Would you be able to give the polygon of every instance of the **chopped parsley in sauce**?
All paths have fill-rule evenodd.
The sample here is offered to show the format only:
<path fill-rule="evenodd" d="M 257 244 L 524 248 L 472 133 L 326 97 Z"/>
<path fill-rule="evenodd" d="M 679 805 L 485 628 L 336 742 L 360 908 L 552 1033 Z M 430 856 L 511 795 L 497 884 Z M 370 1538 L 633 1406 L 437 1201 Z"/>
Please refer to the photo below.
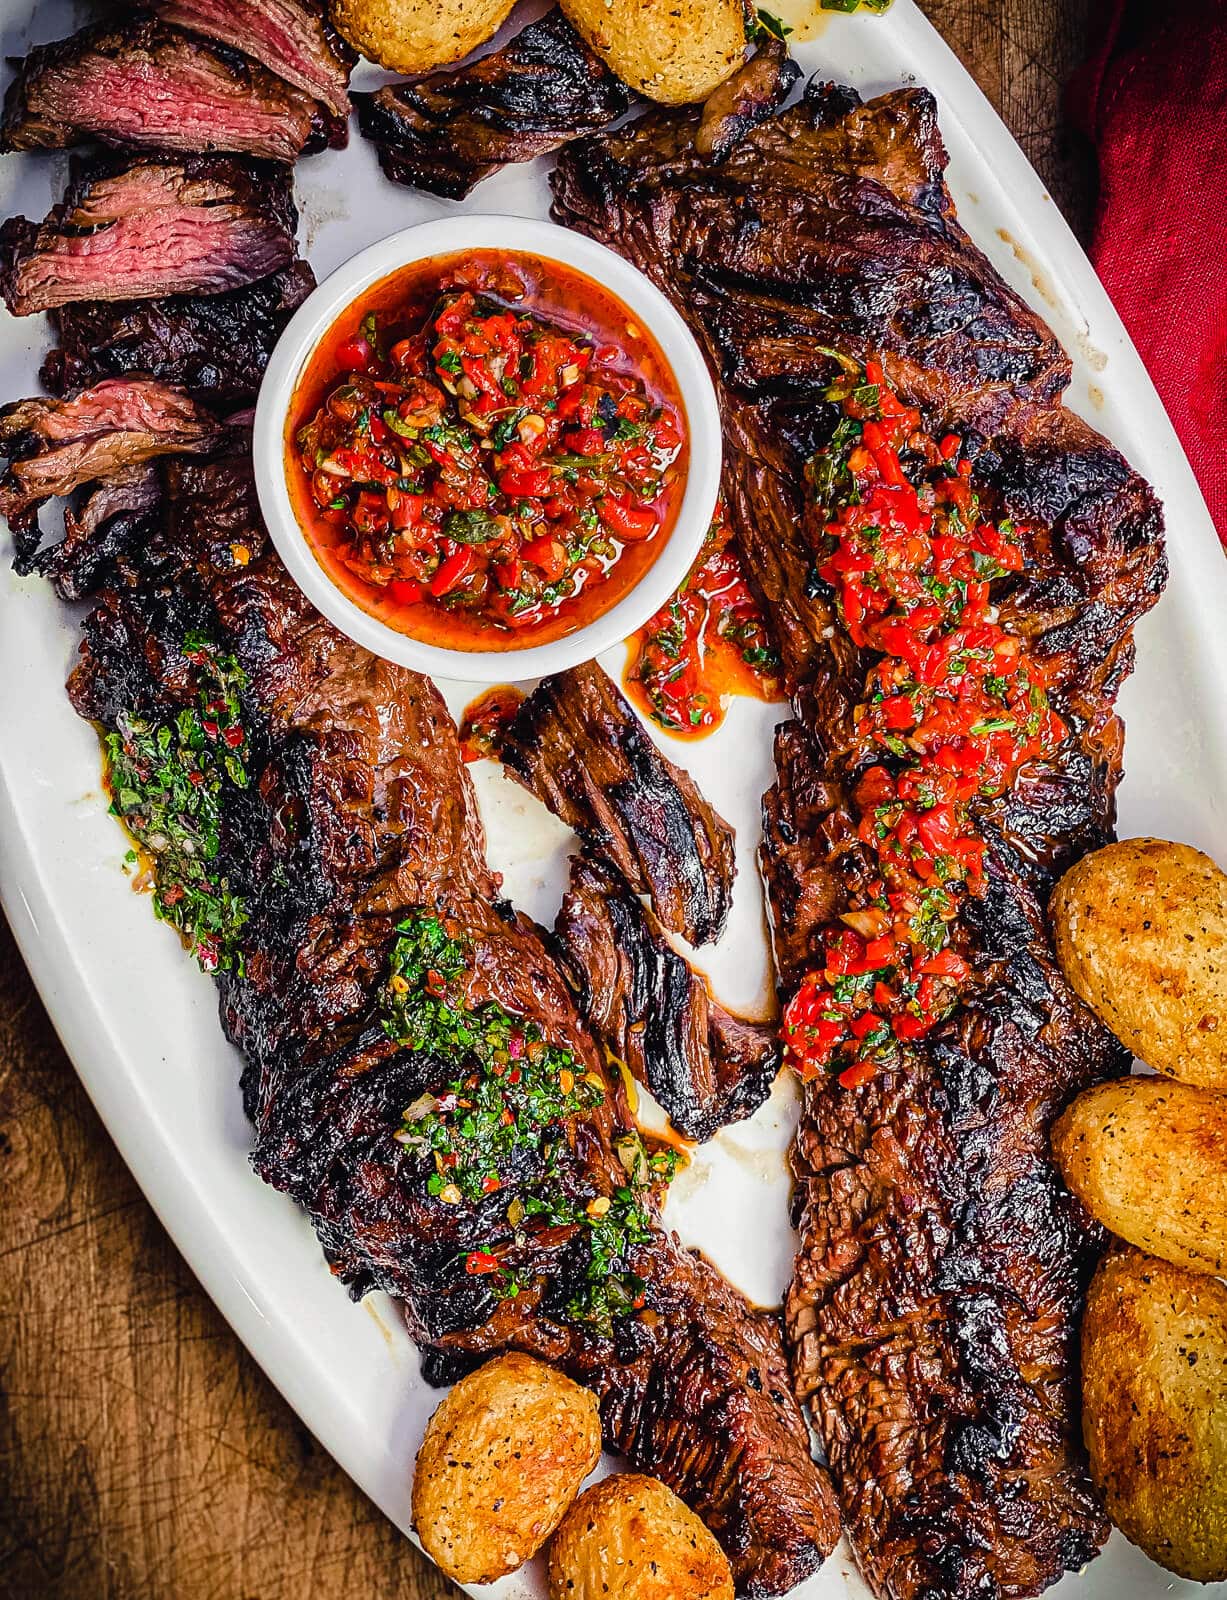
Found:
<path fill-rule="evenodd" d="M 293 422 L 292 475 L 305 531 L 328 571 L 345 575 L 345 591 L 390 624 L 420 639 L 467 648 L 506 648 L 563 634 L 614 602 L 654 556 L 675 515 L 685 464 L 682 412 L 672 377 L 625 309 L 597 285 L 555 262 L 522 268 L 513 252 L 480 252 L 456 269 L 437 268 L 426 316 L 417 311 L 419 280 L 431 264 L 416 264 L 400 303 L 373 303 L 351 335 L 328 345 L 328 383 Z"/>
<path fill-rule="evenodd" d="M 956 433 L 936 439 L 923 431 L 919 412 L 903 404 L 886 385 L 880 364 L 871 360 L 828 392 L 843 413 L 827 447 L 809 463 L 809 484 L 825 522 L 815 577 L 830 593 L 850 642 L 872 657 L 854 715 L 852 803 L 858 838 L 871 854 L 872 870 L 841 917 L 825 932 L 825 965 L 807 976 L 785 1010 L 783 1034 L 788 1060 L 806 1078 L 833 1071 L 849 1089 L 870 1080 L 882 1065 L 894 1064 L 954 1008 L 971 970 L 959 947 L 961 902 L 983 892 L 984 838 L 976 825 L 976 802 L 1003 795 L 1025 763 L 1051 755 L 1067 735 L 1063 722 L 1048 706 L 1043 664 L 999 621 L 991 586 L 1025 565 L 1019 527 L 989 517 Z"/>
<path fill-rule="evenodd" d="M 423 1094 L 408 1108 L 394 1137 L 413 1155 L 431 1164 L 426 1191 L 442 1205 L 479 1204 L 503 1192 L 509 1197 L 500 1238 L 463 1254 L 464 1272 L 487 1279 L 496 1298 L 516 1297 L 525 1287 L 514 1258 L 543 1229 L 573 1229 L 586 1248 L 581 1287 L 567 1300 L 566 1315 L 608 1329 L 614 1317 L 643 1308 L 647 1286 L 630 1268 L 628 1255 L 651 1236 L 652 1220 L 645 1203 L 653 1189 L 672 1178 L 677 1159 L 669 1149 L 649 1153 L 635 1130 L 624 1132 L 615 1147 L 626 1181 L 604 1195 L 573 1173 L 566 1124 L 589 1115 L 605 1101 L 605 1087 L 568 1049 L 546 1042 L 537 1023 L 511 1013 L 493 1000 L 471 1007 L 462 990 L 470 964 L 463 935 L 434 914 L 416 913 L 400 923 L 380 1001 L 383 1032 L 410 1050 L 432 1052 L 455 1062 L 455 1075 L 440 1092 Z"/>
<path fill-rule="evenodd" d="M 706 540 L 688 576 L 672 599 L 633 637 L 624 681 L 633 699 L 661 727 L 681 737 L 701 737 L 714 731 L 723 721 L 729 696 L 740 694 L 767 701 L 783 699 L 779 676 L 780 664 L 758 604 L 747 585 L 723 506 L 719 504 Z"/>
<path fill-rule="evenodd" d="M 246 741 L 238 695 L 246 680 L 234 657 L 220 654 L 203 635 L 188 635 L 183 651 L 199 672 L 198 703 L 167 720 L 153 721 L 126 714 L 104 741 L 112 814 L 121 818 L 152 872 L 155 914 L 173 925 L 204 971 L 242 967 L 237 938 L 247 916 L 243 902 L 216 866 L 220 846 L 221 800 L 227 784 L 244 789 L 248 781 L 244 760 Z"/>
<path fill-rule="evenodd" d="M 466 707 L 460 726 L 461 757 L 467 764 L 482 759 L 499 760 L 503 734 L 524 701 L 524 694 L 513 686 L 503 685 L 486 691 Z"/>

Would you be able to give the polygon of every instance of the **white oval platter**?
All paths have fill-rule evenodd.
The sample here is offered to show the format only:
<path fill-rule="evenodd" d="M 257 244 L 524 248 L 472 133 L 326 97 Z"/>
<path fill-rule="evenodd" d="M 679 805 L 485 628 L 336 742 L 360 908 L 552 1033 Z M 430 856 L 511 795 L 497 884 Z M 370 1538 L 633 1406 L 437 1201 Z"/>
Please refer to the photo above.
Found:
<path fill-rule="evenodd" d="M 95 733 L 72 713 L 61 687 L 76 651 L 78 618 L 39 580 L 12 576 L 6 535 L 0 539 L 0 896 L 44 1002 L 109 1132 L 176 1244 L 241 1339 L 324 1446 L 395 1523 L 407 1532 L 412 1459 L 437 1396 L 421 1383 L 414 1350 L 391 1303 L 378 1295 L 356 1308 L 328 1273 L 306 1217 L 250 1173 L 236 1055 L 220 1035 L 212 990 L 120 870 L 126 842 L 106 809 Z M 1035 173 L 968 74 L 910 0 L 898 0 L 887 18 L 831 16 L 795 52 L 804 69 L 851 83 L 867 95 L 913 80 L 935 91 L 961 221 L 1007 279 L 1048 319 L 1075 362 L 1071 404 L 1115 442 L 1160 491 L 1167 513 L 1172 578 L 1164 598 L 1138 629 L 1137 668 L 1120 698 L 1128 732 L 1119 829 L 1182 839 L 1227 857 L 1227 567 L 1193 476 L 1152 386 L 1088 261 Z M 706 1146 L 674 1188 L 667 1220 L 761 1304 L 778 1301 L 793 1253 L 783 1160 L 796 1100 L 783 1081 L 761 1113 Z M 302 160 L 296 171 L 302 248 L 321 277 L 364 246 L 413 223 L 470 210 L 542 217 L 549 211 L 545 160 L 487 179 L 462 206 L 394 187 L 380 176 L 373 150 L 355 135 L 348 150 Z M 701 961 L 721 999 L 751 1011 L 769 1005 L 763 903 L 754 866 L 760 794 L 772 778 L 768 737 L 781 709 L 737 701 L 719 734 L 696 745 L 660 740 L 738 830 L 740 871 L 734 916 L 724 940 Z M 557 908 L 570 835 L 487 762 L 475 768 L 494 861 L 513 900 L 548 924 Z M 1206 1591 L 1170 1577 L 1115 1534 L 1103 1556 L 1050 1591 L 1061 1600 L 1133 1600 Z M 62 188 L 67 158 L 50 155 L 0 160 L 0 213 L 41 217 Z M 49 340 L 44 318 L 13 319 L 0 310 L 0 401 L 37 392 L 37 368 Z M 91 14 L 62 0 L 8 0 L 0 23 L 5 58 L 71 31 Z M 866 1596 L 845 1544 L 797 1596 Z M 539 1564 L 477 1593 L 524 1600 L 545 1595 Z M 448 703 L 459 713 L 476 686 L 446 684 Z M 621 647 L 602 658 L 615 677 L 623 670 Z"/>

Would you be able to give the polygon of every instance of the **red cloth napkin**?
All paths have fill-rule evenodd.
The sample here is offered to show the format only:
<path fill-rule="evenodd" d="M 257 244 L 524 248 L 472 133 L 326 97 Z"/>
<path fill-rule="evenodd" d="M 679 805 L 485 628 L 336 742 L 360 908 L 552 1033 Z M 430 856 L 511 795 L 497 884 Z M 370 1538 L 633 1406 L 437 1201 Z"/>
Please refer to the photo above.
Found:
<path fill-rule="evenodd" d="M 1071 85 L 1070 114 L 1094 142 L 1099 154 L 1100 190 L 1091 257 L 1151 375 L 1198 478 L 1221 538 L 1227 545 L 1227 0 L 1101 1 L 1096 52 Z"/>

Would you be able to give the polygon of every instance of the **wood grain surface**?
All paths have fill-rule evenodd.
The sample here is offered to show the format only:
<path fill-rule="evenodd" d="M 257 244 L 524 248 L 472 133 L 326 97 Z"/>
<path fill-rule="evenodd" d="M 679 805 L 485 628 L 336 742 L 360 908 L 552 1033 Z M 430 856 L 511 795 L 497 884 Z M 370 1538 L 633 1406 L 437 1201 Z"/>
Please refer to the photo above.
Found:
<path fill-rule="evenodd" d="M 311 1437 L 232 1335 L 162 1231 L 99 1123 L 30 984 L 7 927 L 0 919 L 0 1595 L 9 1600 L 336 1600 L 354 1596 L 425 1600 L 458 1594 L 355 1488 Z M 925 10 L 972 70 L 1080 232 L 1086 219 L 1088 167 L 1062 131 L 1061 88 L 1086 47 L 1092 0 L 920 0 Z"/>

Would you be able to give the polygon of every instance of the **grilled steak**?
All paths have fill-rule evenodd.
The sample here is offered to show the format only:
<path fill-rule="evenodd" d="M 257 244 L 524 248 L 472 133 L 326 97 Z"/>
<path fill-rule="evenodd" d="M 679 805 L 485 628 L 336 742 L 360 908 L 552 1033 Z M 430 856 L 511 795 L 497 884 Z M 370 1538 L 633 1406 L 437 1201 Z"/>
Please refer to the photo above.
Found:
<path fill-rule="evenodd" d="M 766 798 L 764 851 L 783 999 L 825 962 L 829 933 L 870 870 L 855 797 L 868 757 L 857 730 L 874 652 L 855 646 L 819 568 L 830 550 L 820 464 L 843 412 L 831 397 L 845 371 L 880 361 L 891 390 L 920 411 L 930 436 L 950 431 L 995 519 L 1014 519 L 1022 569 L 992 589 L 1001 619 L 1040 661 L 1049 702 L 1069 732 L 1052 757 L 1024 766 L 1013 788 L 974 809 L 984 852 L 985 890 L 960 901 L 959 947 L 970 975 L 951 1015 L 853 1090 L 824 1075 L 807 1085 L 793 1157 L 801 1247 L 786 1310 L 795 1379 L 820 1428 L 859 1561 L 878 1593 L 902 1600 L 1032 1595 L 1091 1557 L 1106 1533 L 1077 1438 L 1076 1332 L 1083 1291 L 1102 1241 L 1061 1185 L 1049 1152 L 1049 1127 L 1063 1104 L 1084 1085 L 1126 1068 L 1125 1054 L 1068 990 L 1056 965 L 1043 913 L 1051 883 L 1073 859 L 1110 837 L 1121 744 L 1111 698 L 1132 661 L 1131 624 L 1157 597 L 1164 574 L 1161 516 L 1150 490 L 1104 440 L 1059 404 L 1070 366 L 1049 330 L 999 279 L 958 225 L 942 176 L 945 162 L 932 99 L 924 90 L 894 92 L 862 107 L 853 91 L 812 84 L 803 101 L 748 132 L 718 161 L 695 150 L 699 112 L 657 113 L 626 131 L 569 147 L 555 176 L 557 215 L 621 250 L 651 274 L 691 321 L 718 374 L 726 443 L 725 496 L 745 558 L 777 627 L 798 720 L 777 734 L 777 784 Z"/>
<path fill-rule="evenodd" d="M 106 21 L 89 26 L 68 39 L 33 49 L 20 65 L 5 96 L 0 149 L 65 148 L 92 137 L 118 147 L 193 152 L 226 151 L 289 163 L 307 150 L 322 148 L 339 130 L 324 119 L 314 101 L 273 74 L 224 47 L 209 44 L 139 13 L 116 23 Z"/>
<path fill-rule="evenodd" d="M 206 395 L 217 410 L 253 401 L 274 345 L 290 317 L 315 286 L 315 276 L 306 262 L 297 262 L 282 271 L 241 289 L 206 297 L 183 295 L 151 300 L 77 302 L 53 311 L 53 324 L 60 344 L 45 359 L 40 378 L 51 392 L 59 396 L 107 377 L 138 371 Z"/>
<path fill-rule="evenodd" d="M 151 0 L 161 19 L 193 32 L 203 34 L 250 57 L 323 104 L 338 119 L 349 117 L 348 78 L 357 55 L 329 24 L 322 0 Z"/>
<path fill-rule="evenodd" d="M 714 91 L 705 103 L 694 136 L 694 147 L 700 155 L 720 160 L 734 148 L 751 128 L 768 119 L 779 109 L 801 77 L 800 69 L 788 54 L 786 45 L 780 39 L 771 39 L 759 48 L 748 63 Z"/>
<path fill-rule="evenodd" d="M 294 260 L 296 217 L 288 171 L 225 156 L 93 161 L 77 165 L 64 200 L 41 225 L 16 217 L 0 226 L 0 290 L 11 313 L 25 315 L 81 300 L 125 300 L 187 293 L 210 295 L 237 288 L 281 270 Z"/>
<path fill-rule="evenodd" d="M 122 558 L 137 551 L 153 534 L 156 525 L 153 516 L 162 496 L 156 464 L 148 462 L 120 470 L 105 480 L 86 489 L 78 507 L 64 509 L 65 538 L 60 543 L 38 555 L 31 565 L 50 580 L 58 595 L 66 601 L 80 601 L 91 595 L 113 576 Z"/>
<path fill-rule="evenodd" d="M 710 1138 L 719 1128 L 752 1114 L 765 1101 L 781 1060 L 776 1027 L 747 1021 L 727 1011 L 711 995 L 702 977 L 670 946 L 656 921 L 612 865 L 580 854 L 572 861 L 569 887 L 554 927 L 556 946 L 584 1017 L 607 1050 L 625 1063 L 636 1078 L 647 1085 L 681 1135 L 699 1142 Z"/>
<path fill-rule="evenodd" d="M 399 1296 L 436 1379 L 499 1348 L 521 1348 L 564 1367 L 599 1393 L 608 1442 L 682 1492 L 723 1541 L 745 1594 L 783 1593 L 815 1568 L 838 1534 L 833 1498 L 791 1391 L 776 1318 L 753 1311 L 707 1263 L 678 1246 L 655 1222 L 655 1167 L 535 928 L 498 898 L 456 732 L 431 684 L 354 646 L 315 614 L 278 562 L 258 518 L 247 454 L 168 466 L 165 514 L 154 537 L 121 559 L 121 580 L 101 592 L 69 690 L 75 706 L 111 734 L 111 762 L 127 762 L 116 789 L 166 780 L 141 774 L 141 751 L 207 701 L 219 755 L 188 745 L 201 776 L 181 805 L 203 807 L 217 849 L 187 895 L 174 875 L 174 816 L 159 860 L 158 903 L 206 965 L 218 968 L 223 1024 L 245 1054 L 244 1097 L 255 1126 L 255 1169 L 309 1210 L 335 1274 L 357 1295 L 377 1285 Z M 540 1094 L 564 1095 L 559 1112 L 540 1111 L 545 1139 L 509 1136 L 486 1179 L 475 1183 L 467 1144 L 453 1166 L 435 1163 L 452 1083 L 469 1061 L 465 1018 L 507 1047 L 467 1080 L 471 1094 L 513 1068 Z M 429 935 L 429 974 L 404 949 Z M 134 828 L 141 828 L 141 795 L 120 799 Z"/>
<path fill-rule="evenodd" d="M 521 30 L 504 48 L 461 68 L 355 96 L 361 132 L 376 144 L 384 173 L 394 181 L 454 199 L 464 198 L 476 183 L 507 164 L 527 161 L 559 148 L 570 139 L 608 127 L 628 110 L 633 96 L 587 45 L 557 9 Z"/>
<path fill-rule="evenodd" d="M 691 779 L 663 756 L 613 682 L 591 662 L 547 679 L 527 698 L 501 737 L 500 755 L 506 769 L 579 835 L 591 853 L 608 856 L 636 892 L 648 896 L 661 923 L 696 946 L 718 939 L 728 916 L 735 870 L 733 831 L 702 797 Z"/>
<path fill-rule="evenodd" d="M 15 565 L 18 572 L 30 571 L 39 541 L 37 511 L 48 498 L 67 496 L 83 484 L 108 479 L 163 455 L 215 449 L 225 433 L 224 425 L 183 391 L 140 377 L 106 380 L 67 399 L 34 398 L 17 402 L 0 409 L 0 453 L 9 463 L 0 480 L 0 514 L 8 518 L 17 550 Z"/>

